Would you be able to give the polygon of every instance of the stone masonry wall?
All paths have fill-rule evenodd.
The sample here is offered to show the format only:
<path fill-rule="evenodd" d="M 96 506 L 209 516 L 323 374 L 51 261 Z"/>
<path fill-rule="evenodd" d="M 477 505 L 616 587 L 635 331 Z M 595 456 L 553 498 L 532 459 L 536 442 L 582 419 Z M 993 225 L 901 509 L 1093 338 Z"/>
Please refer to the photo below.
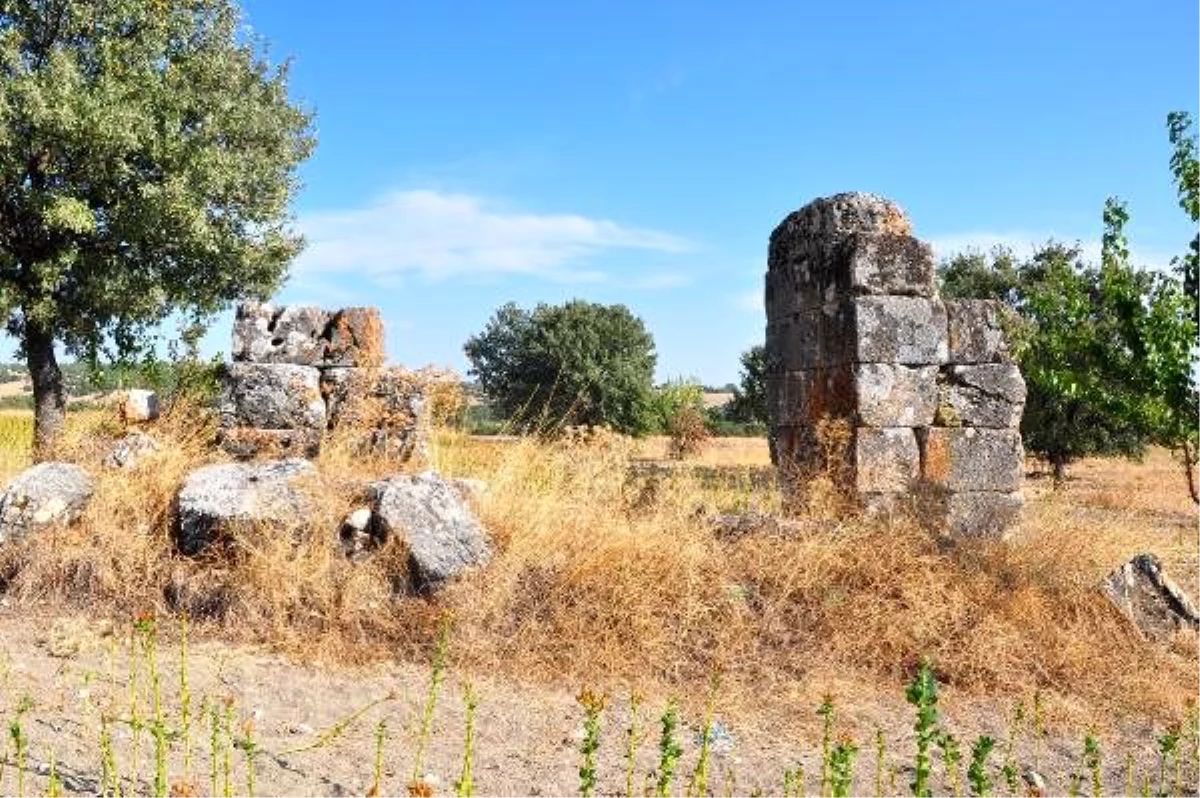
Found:
<path fill-rule="evenodd" d="M 422 451 L 425 439 L 425 380 L 421 373 L 397 367 L 385 368 L 384 328 L 377 308 L 358 307 L 329 311 L 313 306 L 277 306 L 247 302 L 238 307 L 233 330 L 232 363 L 227 367 L 218 404 L 222 447 L 234 456 L 246 458 L 262 455 L 315 457 L 327 434 L 340 431 L 354 438 L 360 449 L 405 461 Z"/>
<path fill-rule="evenodd" d="M 937 292 L 932 248 L 912 236 L 910 222 L 897 204 L 876 195 L 853 193 L 819 199 L 786 217 L 771 235 L 765 287 L 767 392 L 772 459 L 787 484 L 828 466 L 829 441 L 818 441 L 817 426 L 824 418 L 845 420 L 849 429 L 842 462 L 834 471 L 861 506 L 873 510 L 902 506 L 918 496 L 936 524 L 952 535 L 1001 538 L 1019 519 L 1022 507 L 1023 449 L 1018 429 L 1025 399 L 1025 383 L 1009 356 L 996 302 L 974 300 L 942 301 Z"/>

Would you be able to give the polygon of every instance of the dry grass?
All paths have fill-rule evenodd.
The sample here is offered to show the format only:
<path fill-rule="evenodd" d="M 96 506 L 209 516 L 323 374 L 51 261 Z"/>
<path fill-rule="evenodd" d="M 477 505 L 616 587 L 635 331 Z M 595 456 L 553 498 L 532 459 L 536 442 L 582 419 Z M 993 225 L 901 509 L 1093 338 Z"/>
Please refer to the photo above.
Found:
<path fill-rule="evenodd" d="M 909 521 L 811 520 L 802 533 L 719 539 L 704 518 L 715 512 L 777 509 L 780 497 L 762 481 L 763 442 L 715 440 L 701 464 L 644 473 L 630 467 L 647 454 L 646 445 L 603 434 L 588 442 L 482 441 L 444 432 L 431 453 L 432 465 L 448 475 L 482 477 L 490 487 L 476 507 L 495 540 L 497 555 L 486 570 L 462 580 L 432 602 L 396 590 L 406 579 L 405 553 L 394 544 L 366 562 L 352 563 L 336 547 L 337 523 L 360 502 L 365 482 L 396 470 L 386 458 L 364 458 L 337 441 L 323 450 L 312 489 L 316 508 L 301 535 L 240 537 L 224 560 L 194 560 L 172 553 L 172 498 L 187 471 L 218 458 L 210 447 L 213 429 L 195 413 L 178 412 L 154 431 L 171 444 L 132 473 L 105 472 L 99 465 L 105 442 L 121 431 L 110 413 L 76 416 L 66 454 L 100 475 L 95 498 L 81 522 L 0 551 L 0 571 L 12 602 L 59 602 L 121 617 L 144 610 L 167 614 L 182 604 L 199 613 L 198 632 L 271 643 L 294 654 L 342 661 L 428 654 L 441 616 L 453 616 L 455 658 L 469 669 L 554 684 L 587 684 L 619 691 L 621 685 L 702 696 L 710 674 L 721 670 L 726 703 L 753 707 L 835 674 L 845 683 L 895 693 L 925 655 L 935 659 L 940 680 L 965 694 L 1016 697 L 1040 689 L 1065 712 L 1091 723 L 1127 714 L 1177 720 L 1199 688 L 1194 636 L 1165 651 L 1139 641 L 1094 589 L 1101 576 L 1137 551 L 1153 550 L 1194 594 L 1197 580 L 1197 520 L 1171 463 L 1158 455 L 1141 465 L 1084 462 L 1067 495 L 1036 494 L 1024 531 L 1009 546 L 944 546 Z M 1095 498 L 1138 482 L 1154 488 L 1124 503 Z M 187 604 L 188 596 L 211 598 L 211 604 Z"/>

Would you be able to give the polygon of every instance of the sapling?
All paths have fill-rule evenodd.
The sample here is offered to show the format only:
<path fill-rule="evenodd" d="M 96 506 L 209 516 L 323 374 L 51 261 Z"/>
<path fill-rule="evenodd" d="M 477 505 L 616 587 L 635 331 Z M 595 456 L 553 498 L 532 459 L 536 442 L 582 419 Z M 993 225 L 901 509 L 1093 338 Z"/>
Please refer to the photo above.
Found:
<path fill-rule="evenodd" d="M 14 749 L 15 763 L 17 770 L 17 797 L 21 798 L 24 794 L 24 783 L 26 768 L 26 759 L 28 747 L 28 739 L 22 723 L 25 714 L 32 709 L 33 703 L 31 698 L 26 695 L 21 698 L 17 704 L 14 717 L 10 724 L 9 730 Z"/>
<path fill-rule="evenodd" d="M 830 760 L 830 793 L 835 798 L 843 798 L 851 794 L 853 779 L 854 762 L 858 749 L 849 737 L 845 735 L 831 751 Z"/>
<path fill-rule="evenodd" d="M 947 781 L 951 795 L 958 797 L 961 793 L 960 769 L 961 751 L 958 742 L 954 736 L 944 729 L 937 737 L 937 743 L 941 752 Z"/>
<path fill-rule="evenodd" d="M 422 781 L 425 754 L 432 731 L 434 715 L 439 694 L 444 678 L 447 663 L 450 623 L 448 618 L 443 621 L 431 661 L 431 678 L 421 718 L 414 760 L 412 783 L 416 784 Z"/>
<path fill-rule="evenodd" d="M 462 772 L 456 784 L 456 791 L 459 798 L 470 798 L 473 794 L 474 789 L 473 776 L 476 718 L 478 703 L 478 697 L 469 681 L 464 687 L 464 700 L 466 712 L 465 733 Z"/>
<path fill-rule="evenodd" d="M 636 764 L 637 751 L 646 737 L 641 725 L 643 721 L 640 710 L 643 698 L 637 691 L 631 690 L 630 695 L 630 721 L 626 731 L 625 759 L 626 763 L 626 798 L 634 798 L 633 781 Z"/>
<path fill-rule="evenodd" d="M 931 773 L 929 749 L 938 737 L 937 683 L 928 660 L 924 660 L 906 691 L 906 699 L 917 708 L 917 719 L 914 726 L 917 748 L 914 763 L 914 779 L 910 785 L 913 796 L 931 796 L 930 779 Z"/>
<path fill-rule="evenodd" d="M 658 775 L 655 794 L 660 798 L 664 798 L 670 794 L 676 766 L 682 753 L 682 749 L 675 736 L 679 721 L 678 711 L 674 700 L 670 700 L 661 718 L 661 731 L 659 743 L 659 752 Z"/>
<path fill-rule="evenodd" d="M 968 780 L 970 784 L 972 796 L 989 796 L 993 785 L 987 767 L 987 760 L 995 745 L 995 740 L 989 736 L 983 735 L 976 740 L 972 747 L 970 764 L 968 768 Z"/>
<path fill-rule="evenodd" d="M 1084 764 L 1091 776 L 1092 795 L 1097 798 L 1103 794 L 1102 769 L 1102 757 L 1098 738 L 1092 734 L 1087 734 L 1084 740 L 1084 751 L 1083 758 Z"/>
<path fill-rule="evenodd" d="M 830 793 L 832 740 L 832 732 L 835 710 L 832 694 L 826 694 L 816 713 L 823 717 L 821 770 L 820 794 L 827 797 Z"/>
<path fill-rule="evenodd" d="M 580 780 L 580 794 L 586 797 L 593 796 L 596 784 L 596 754 L 600 745 L 601 719 L 606 704 L 606 696 L 597 694 L 588 688 L 584 688 L 576 699 L 584 710 L 583 737 L 580 748 L 582 760 L 578 773 Z"/>

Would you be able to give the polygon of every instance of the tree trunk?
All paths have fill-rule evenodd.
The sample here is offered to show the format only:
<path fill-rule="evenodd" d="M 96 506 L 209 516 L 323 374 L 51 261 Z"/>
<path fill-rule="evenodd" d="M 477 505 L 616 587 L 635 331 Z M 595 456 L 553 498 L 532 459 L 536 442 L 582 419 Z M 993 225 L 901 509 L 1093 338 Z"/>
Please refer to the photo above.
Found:
<path fill-rule="evenodd" d="M 27 358 L 27 364 L 32 385 L 35 411 L 33 456 L 35 461 L 49 459 L 64 427 L 65 419 L 65 398 L 62 374 L 55 356 L 53 335 L 41 325 L 26 321 L 24 342 Z"/>
<path fill-rule="evenodd" d="M 1186 475 L 1189 492 L 1193 502 L 1200 504 L 1200 488 L 1197 484 L 1197 475 L 1196 471 L 1198 455 L 1195 445 L 1190 441 L 1185 440 L 1180 447 L 1179 456 Z"/>
<path fill-rule="evenodd" d="M 1058 489 L 1065 484 L 1067 477 L 1067 469 L 1068 461 L 1065 456 L 1058 454 L 1054 454 L 1049 457 L 1052 468 L 1052 477 L 1054 489 Z"/>

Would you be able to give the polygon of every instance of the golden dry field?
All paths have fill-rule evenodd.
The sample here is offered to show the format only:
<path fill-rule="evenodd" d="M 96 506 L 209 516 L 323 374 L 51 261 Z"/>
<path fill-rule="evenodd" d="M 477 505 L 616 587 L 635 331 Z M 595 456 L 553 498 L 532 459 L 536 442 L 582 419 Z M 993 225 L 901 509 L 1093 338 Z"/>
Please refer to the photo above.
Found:
<path fill-rule="evenodd" d="M 943 714 L 960 719 L 960 731 L 1005 737 L 1015 707 L 1038 708 L 1054 766 L 1069 771 L 1085 731 L 1137 752 L 1138 773 L 1153 771 L 1155 734 L 1193 724 L 1198 683 L 1197 636 L 1186 633 L 1164 648 L 1143 641 L 1096 590 L 1103 576 L 1137 552 L 1154 552 L 1190 594 L 1200 593 L 1197 516 L 1177 466 L 1166 452 L 1154 451 L 1141 463 L 1089 459 L 1076 465 L 1066 488 L 1055 492 L 1033 462 L 1028 467 L 1026 523 L 1009 544 L 947 544 L 924 531 L 916 518 L 864 519 L 844 512 L 817 478 L 806 509 L 788 533 L 715 534 L 712 518 L 727 513 L 776 513 L 779 507 L 764 439 L 715 439 L 693 460 L 665 461 L 666 439 L 632 440 L 609 434 L 556 442 L 438 432 L 428 463 L 445 475 L 487 481 L 474 506 L 494 540 L 492 563 L 431 599 L 396 592 L 408 565 L 395 546 L 361 563 L 350 562 L 332 545 L 331 532 L 356 504 L 366 481 L 391 473 L 389 463 L 356 457 L 336 439 L 323 449 L 311 490 L 316 506 L 305 538 L 259 542 L 220 563 L 174 553 L 170 534 L 172 498 L 187 471 L 221 457 L 211 451 L 212 419 L 181 410 L 153 431 L 169 444 L 163 453 L 129 473 L 114 474 L 99 467 L 107 442 L 122 431 L 112 412 L 73 412 L 64 456 L 98 474 L 97 493 L 80 523 L 0 549 L 5 607 L 24 616 L 100 619 L 127 630 L 134 616 L 157 618 L 165 649 L 174 651 L 180 609 L 166 598 L 182 584 L 220 597 L 190 619 L 191 638 L 213 645 L 251 646 L 331 677 L 384 663 L 410 669 L 430 660 L 440 629 L 448 627 L 454 674 L 506 695 L 514 692 L 554 703 L 584 687 L 609 698 L 610 713 L 628 713 L 631 689 L 658 707 L 673 695 L 692 722 L 716 710 L 727 723 L 774 730 L 762 752 L 803 738 L 811 750 L 822 733 L 816 708 L 832 696 L 843 725 L 868 760 L 875 728 L 901 741 L 911 738 L 911 718 L 902 698 L 921 661 L 929 659 L 942 689 Z M 0 415 L 5 480 L 27 464 L 28 415 Z M 560 775 L 543 777 L 559 789 L 576 789 Z M 358 730 L 358 756 L 366 756 L 368 731 Z M 500 779 L 495 789 L 523 791 L 529 787 Z M 1108 781 L 1120 778 L 1114 753 Z"/>

